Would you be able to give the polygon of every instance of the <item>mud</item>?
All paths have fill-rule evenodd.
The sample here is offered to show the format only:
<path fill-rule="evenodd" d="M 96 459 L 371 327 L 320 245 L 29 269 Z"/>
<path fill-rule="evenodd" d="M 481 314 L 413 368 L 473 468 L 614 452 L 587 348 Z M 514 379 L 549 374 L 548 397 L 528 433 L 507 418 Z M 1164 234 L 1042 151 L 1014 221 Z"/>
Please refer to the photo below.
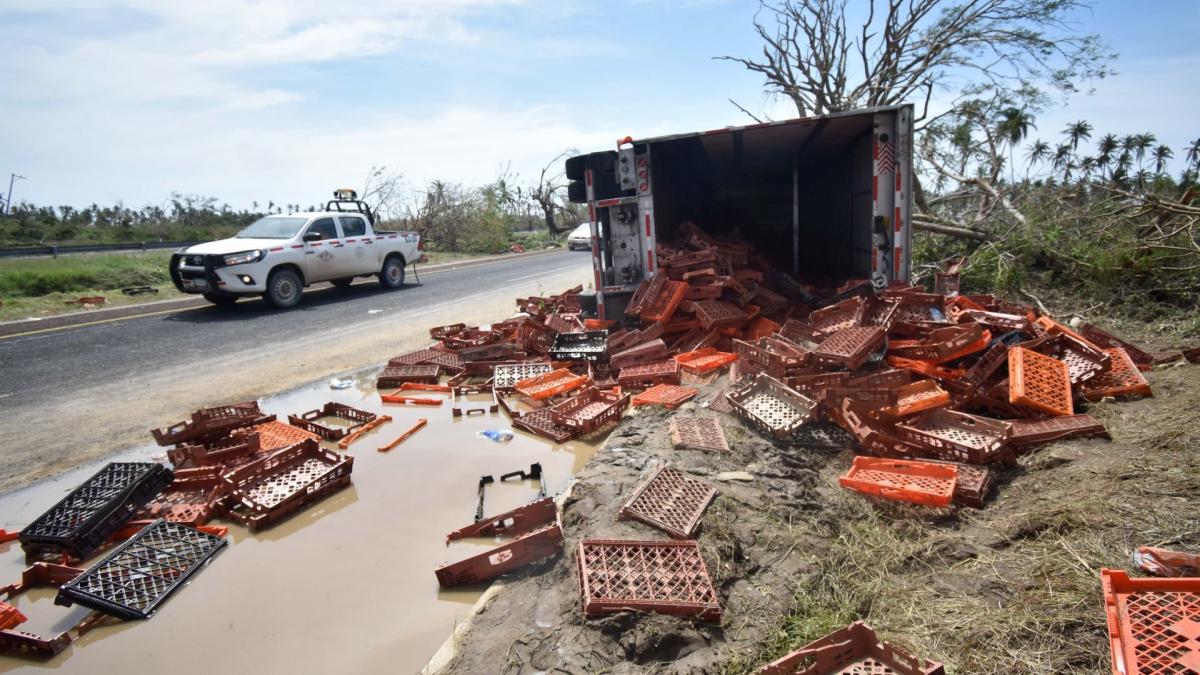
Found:
<path fill-rule="evenodd" d="M 1097 403 L 1088 410 L 1107 424 L 1115 440 L 1082 439 L 1054 444 L 1020 458 L 1020 466 L 1000 471 L 987 508 L 944 513 L 870 501 L 836 486 L 852 459 L 848 444 L 822 442 L 785 446 L 764 439 L 734 418 L 687 406 L 677 414 L 718 415 L 733 451 L 727 455 L 672 450 L 666 429 L 667 411 L 643 408 L 628 416 L 582 472 L 562 510 L 567 543 L 562 559 L 505 581 L 501 590 L 487 597 L 426 672 L 535 672 L 686 673 L 745 672 L 857 617 L 867 619 L 887 638 L 946 663 L 949 673 L 1107 673 L 1108 650 L 1098 571 L 1103 566 L 1128 568 L 1128 552 L 1138 545 L 1170 543 L 1186 550 L 1200 549 L 1200 517 L 1191 505 L 1200 497 L 1200 378 L 1196 367 L 1167 366 L 1147 375 L 1157 395 L 1151 400 Z M 600 619 L 582 618 L 574 550 L 580 538 L 664 539 L 666 535 L 638 523 L 617 520 L 617 510 L 639 481 L 663 461 L 712 481 L 719 472 L 746 470 L 752 482 L 714 481 L 722 493 L 705 514 L 699 540 L 725 615 L 720 626 L 656 615 L 627 613 Z"/>
<path fill-rule="evenodd" d="M 181 675 L 220 672 L 306 673 L 355 672 L 417 672 L 485 589 L 440 590 L 432 570 L 495 545 L 495 540 L 468 540 L 445 546 L 445 534 L 473 521 L 479 475 L 498 475 L 541 462 L 549 493 L 560 491 L 596 450 L 597 444 L 577 441 L 555 446 L 519 431 L 511 442 L 500 444 L 475 436 L 481 429 L 510 427 L 504 413 L 453 419 L 448 405 L 416 408 L 380 403 L 371 369 L 359 373 L 351 390 L 333 391 L 324 381 L 262 401 L 262 408 L 283 418 L 335 401 L 394 417 L 392 422 L 364 436 L 347 449 L 355 458 L 353 485 L 267 531 L 253 533 L 229 523 L 231 545 L 148 620 L 98 628 L 44 666 L 66 673 L 170 672 Z M 0 527 L 19 530 L 103 464 L 87 463 L 52 480 L 0 496 Z M 31 619 L 21 628 L 43 634 L 67 629 L 86 614 L 86 610 L 54 606 L 54 590 L 35 590 L 12 601 Z M 507 481 L 486 488 L 485 513 L 501 512 L 532 501 L 539 489 L 534 481 Z M 17 580 L 25 563 L 18 543 L 0 545 L 0 580 Z M 162 457 L 162 449 L 144 444 L 109 459 L 143 460 Z M 422 416 L 430 424 L 388 453 L 376 451 L 409 428 Z M 18 659 L 0 657 L 0 672 L 41 667 Z M 170 419 L 184 416 L 176 409 Z"/>

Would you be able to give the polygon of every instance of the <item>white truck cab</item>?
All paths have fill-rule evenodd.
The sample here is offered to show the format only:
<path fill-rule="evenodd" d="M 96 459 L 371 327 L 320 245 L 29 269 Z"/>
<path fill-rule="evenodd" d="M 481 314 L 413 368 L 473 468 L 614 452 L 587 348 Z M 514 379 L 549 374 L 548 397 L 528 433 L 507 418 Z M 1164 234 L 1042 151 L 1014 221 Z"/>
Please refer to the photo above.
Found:
<path fill-rule="evenodd" d="M 348 286 L 356 277 L 376 275 L 385 288 L 398 288 L 404 284 L 406 266 L 420 258 L 420 236 L 414 232 L 382 232 L 374 230 L 370 209 L 356 199 L 352 191 L 339 190 L 324 211 L 271 215 L 259 219 L 231 238 L 196 245 L 179 250 L 171 257 L 170 274 L 175 285 L 181 292 L 199 294 L 215 304 L 233 304 L 241 296 L 262 295 L 268 304 L 278 308 L 292 307 L 299 303 L 303 287 L 327 280 L 337 286 Z"/>

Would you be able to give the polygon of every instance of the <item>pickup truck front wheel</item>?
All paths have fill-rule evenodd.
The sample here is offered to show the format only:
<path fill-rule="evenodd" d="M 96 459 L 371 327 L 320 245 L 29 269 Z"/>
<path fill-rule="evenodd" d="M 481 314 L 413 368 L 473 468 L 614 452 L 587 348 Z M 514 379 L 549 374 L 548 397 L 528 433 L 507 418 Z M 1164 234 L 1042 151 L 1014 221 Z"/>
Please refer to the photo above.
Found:
<path fill-rule="evenodd" d="M 379 277 L 381 285 L 385 288 L 392 289 L 400 288 L 404 284 L 405 274 L 405 265 L 403 259 L 397 256 L 393 256 L 386 259 L 380 272 Z"/>
<path fill-rule="evenodd" d="M 300 302 L 302 291 L 302 283 L 299 276 L 295 271 L 286 268 L 273 271 L 268 278 L 266 292 L 264 296 L 265 301 L 272 306 L 279 309 L 287 309 L 295 306 Z"/>

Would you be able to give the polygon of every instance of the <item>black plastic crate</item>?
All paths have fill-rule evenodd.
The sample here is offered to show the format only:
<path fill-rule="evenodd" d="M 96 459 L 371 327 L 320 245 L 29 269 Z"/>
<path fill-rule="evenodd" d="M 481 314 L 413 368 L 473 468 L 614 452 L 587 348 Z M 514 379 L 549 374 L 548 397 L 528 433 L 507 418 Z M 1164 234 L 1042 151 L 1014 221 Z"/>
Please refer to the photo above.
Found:
<path fill-rule="evenodd" d="M 35 558 L 45 554 L 67 553 L 81 560 L 86 559 L 99 548 L 141 508 L 172 482 L 173 474 L 168 468 L 156 463 L 114 463 L 109 464 L 78 487 L 62 500 L 23 529 L 20 536 L 20 542 L 28 557 Z"/>
<path fill-rule="evenodd" d="M 606 355 L 608 331 L 604 330 L 571 333 L 558 333 L 549 354 L 552 359 L 558 361 L 599 361 Z"/>
<path fill-rule="evenodd" d="M 207 564 L 227 544 L 227 540 L 192 528 L 160 519 L 145 527 L 82 574 L 61 587 L 55 601 L 58 605 L 69 606 L 74 603 L 123 619 L 148 619 L 167 598 Z"/>

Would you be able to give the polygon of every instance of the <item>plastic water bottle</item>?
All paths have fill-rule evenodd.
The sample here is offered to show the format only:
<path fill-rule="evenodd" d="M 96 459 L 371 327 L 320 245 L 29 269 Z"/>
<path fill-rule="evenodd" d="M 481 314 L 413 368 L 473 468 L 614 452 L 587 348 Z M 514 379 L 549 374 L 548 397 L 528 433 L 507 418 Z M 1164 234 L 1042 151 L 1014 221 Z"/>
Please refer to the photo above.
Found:
<path fill-rule="evenodd" d="M 512 440 L 514 436 L 512 429 L 488 429 L 477 432 L 476 438 L 486 438 L 497 443 L 504 443 Z"/>

